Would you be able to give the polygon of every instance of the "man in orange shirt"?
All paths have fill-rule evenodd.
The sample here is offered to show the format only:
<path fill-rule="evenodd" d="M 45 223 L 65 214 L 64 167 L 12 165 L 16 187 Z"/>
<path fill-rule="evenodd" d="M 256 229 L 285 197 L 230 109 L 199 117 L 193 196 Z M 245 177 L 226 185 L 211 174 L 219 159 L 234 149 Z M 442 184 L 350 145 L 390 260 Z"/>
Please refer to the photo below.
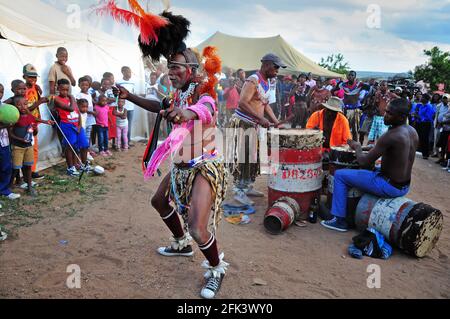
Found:
<path fill-rule="evenodd" d="M 325 108 L 321 110 L 314 112 L 309 119 L 305 128 L 312 129 L 320 129 L 323 133 L 324 136 L 323 149 L 328 151 L 331 147 L 345 145 L 347 144 L 347 140 L 352 138 L 350 131 L 349 122 L 346 117 L 342 113 L 343 103 L 338 97 L 331 97 L 327 102 L 320 104 Z"/>

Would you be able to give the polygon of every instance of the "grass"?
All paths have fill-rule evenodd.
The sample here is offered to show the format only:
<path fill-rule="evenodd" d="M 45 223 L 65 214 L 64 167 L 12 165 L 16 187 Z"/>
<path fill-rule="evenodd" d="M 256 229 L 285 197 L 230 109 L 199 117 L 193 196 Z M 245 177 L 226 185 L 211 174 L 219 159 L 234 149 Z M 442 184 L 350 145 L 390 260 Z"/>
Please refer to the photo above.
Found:
<path fill-rule="evenodd" d="M 16 232 L 18 228 L 32 226 L 47 216 L 53 216 L 72 217 L 76 216 L 83 206 L 97 200 L 101 200 L 103 196 L 108 193 L 109 188 L 104 181 L 103 177 L 96 176 L 89 174 L 84 174 L 80 184 L 77 179 L 66 175 L 66 169 L 64 164 L 53 167 L 47 170 L 45 179 L 38 182 L 39 186 L 36 189 L 39 197 L 33 198 L 24 193 L 21 198 L 13 201 L 3 199 L 1 212 L 5 214 L 0 219 L 0 225 L 1 229 L 9 234 Z"/>

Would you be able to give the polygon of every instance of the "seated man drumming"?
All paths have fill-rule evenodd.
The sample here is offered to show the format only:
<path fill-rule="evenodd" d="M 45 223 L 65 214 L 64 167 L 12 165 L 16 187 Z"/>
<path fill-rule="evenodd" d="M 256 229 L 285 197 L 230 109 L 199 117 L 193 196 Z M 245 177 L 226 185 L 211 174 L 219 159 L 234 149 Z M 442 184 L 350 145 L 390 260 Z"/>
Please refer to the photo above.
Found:
<path fill-rule="evenodd" d="M 381 156 L 382 158 L 381 170 L 372 171 L 361 169 L 357 170 L 353 169 L 341 169 L 336 171 L 334 177 L 334 191 L 331 212 L 334 217 L 330 220 L 320 222 L 324 227 L 343 232 L 347 231 L 348 227 L 346 221 L 347 193 L 349 188 L 355 187 L 364 192 L 370 193 L 380 197 L 400 197 L 408 194 L 411 177 L 411 173 L 419 140 L 418 136 L 414 128 L 406 124 L 408 113 L 408 102 L 404 99 L 393 99 L 388 105 L 384 117 L 384 124 L 392 126 L 385 134 L 381 136 L 376 145 L 366 154 L 362 154 L 362 148 L 360 143 L 351 140 L 347 141 L 351 148 L 355 150 L 358 163 L 362 166 L 367 166 L 373 163 Z"/>

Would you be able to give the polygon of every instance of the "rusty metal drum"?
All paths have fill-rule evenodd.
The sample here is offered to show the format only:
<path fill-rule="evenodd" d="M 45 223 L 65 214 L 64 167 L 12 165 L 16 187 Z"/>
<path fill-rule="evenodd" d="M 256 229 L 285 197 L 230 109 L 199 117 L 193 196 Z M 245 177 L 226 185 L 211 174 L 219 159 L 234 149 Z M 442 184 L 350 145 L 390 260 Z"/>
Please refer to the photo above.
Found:
<path fill-rule="evenodd" d="M 323 171 L 322 170 L 322 147 L 323 135 L 320 130 L 300 129 L 273 129 L 269 131 L 270 159 L 270 164 L 268 182 L 268 206 L 271 207 L 280 197 L 289 197 L 295 199 L 300 207 L 300 213 L 301 219 L 306 219 L 310 206 L 314 199 L 319 197 L 322 186 Z"/>
<path fill-rule="evenodd" d="M 290 226 L 293 222 L 299 218 L 300 211 L 300 207 L 297 202 L 297 201 L 289 197 L 282 197 L 273 203 L 273 204 L 267 211 L 264 217 L 264 225 L 267 231 L 272 234 L 280 234 Z"/>
<path fill-rule="evenodd" d="M 393 198 L 380 198 L 370 194 L 365 194 L 360 200 L 357 206 L 355 217 L 355 223 L 358 230 L 363 230 L 368 227 L 372 227 L 382 233 L 389 242 L 408 253 L 417 257 L 424 257 L 434 248 L 440 236 L 443 226 L 443 216 L 441 212 L 427 204 L 417 203 L 405 197 Z"/>

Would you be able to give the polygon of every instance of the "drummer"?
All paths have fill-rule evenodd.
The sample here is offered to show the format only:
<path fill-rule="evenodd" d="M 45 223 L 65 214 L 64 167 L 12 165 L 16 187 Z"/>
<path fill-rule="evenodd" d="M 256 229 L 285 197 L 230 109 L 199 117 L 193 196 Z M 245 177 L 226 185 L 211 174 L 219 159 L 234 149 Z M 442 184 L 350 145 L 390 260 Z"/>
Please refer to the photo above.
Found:
<path fill-rule="evenodd" d="M 307 123 L 306 128 L 311 129 L 320 129 L 323 133 L 324 138 L 323 147 L 325 160 L 331 147 L 333 147 L 347 144 L 347 140 L 353 138 L 350 132 L 349 123 L 346 117 L 342 114 L 343 105 L 342 101 L 336 97 L 330 97 L 327 102 L 321 104 L 322 109 L 317 111 L 312 114 Z"/>
<path fill-rule="evenodd" d="M 415 129 L 410 126 L 406 123 L 409 111 L 407 100 L 399 98 L 392 100 L 388 105 L 384 117 L 384 124 L 392 126 L 385 134 L 381 136 L 376 145 L 367 154 L 363 154 L 361 144 L 349 139 L 348 143 L 351 148 L 355 150 L 358 163 L 362 166 L 367 166 L 373 163 L 381 156 L 382 158 L 381 171 L 372 171 L 360 169 L 341 169 L 336 171 L 334 177 L 334 190 L 331 211 L 334 218 L 330 220 L 320 222 L 324 227 L 343 232 L 347 231 L 348 227 L 346 221 L 347 193 L 350 188 L 355 187 L 364 192 L 370 193 L 379 197 L 392 198 L 404 196 L 408 193 L 410 184 L 412 168 L 419 139 Z"/>

